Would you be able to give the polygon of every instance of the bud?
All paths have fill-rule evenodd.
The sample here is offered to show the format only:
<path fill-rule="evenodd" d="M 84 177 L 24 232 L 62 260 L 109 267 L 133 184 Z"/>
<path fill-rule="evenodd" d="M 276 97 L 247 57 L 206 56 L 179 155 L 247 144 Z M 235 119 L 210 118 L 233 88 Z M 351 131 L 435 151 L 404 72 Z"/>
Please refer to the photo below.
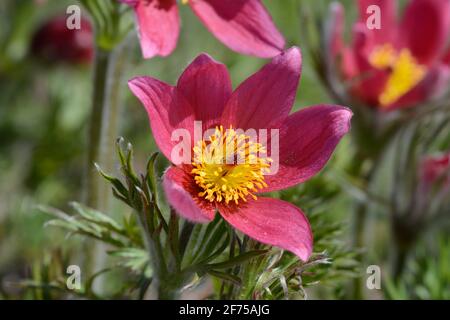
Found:
<path fill-rule="evenodd" d="M 80 17 L 80 28 L 69 29 L 67 25 L 67 20 L 70 16 L 61 15 L 53 18 L 42 25 L 32 37 L 31 53 L 35 56 L 45 60 L 47 62 L 62 62 L 72 64 L 81 64 L 91 62 L 93 57 L 93 34 L 90 22 L 86 19 Z"/>

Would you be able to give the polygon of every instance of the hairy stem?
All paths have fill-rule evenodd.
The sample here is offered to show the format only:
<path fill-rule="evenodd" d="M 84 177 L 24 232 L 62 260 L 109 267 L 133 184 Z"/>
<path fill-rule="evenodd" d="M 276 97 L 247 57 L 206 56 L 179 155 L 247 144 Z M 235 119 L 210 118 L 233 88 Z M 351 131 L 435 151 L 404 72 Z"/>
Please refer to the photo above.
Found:
<path fill-rule="evenodd" d="M 354 218 L 352 246 L 356 249 L 360 249 L 364 247 L 365 243 L 366 225 L 369 205 L 368 201 L 359 201 L 356 205 L 354 214 Z M 373 176 L 377 166 L 376 164 L 377 160 L 365 159 L 359 162 L 353 174 L 360 176 L 366 188 L 369 188 Z M 360 277 L 356 277 L 353 281 L 351 295 L 351 299 L 364 299 L 363 288 L 363 279 Z M 359 260 L 362 266 L 364 262 L 364 257 L 360 255 Z M 364 162 L 369 160 L 368 168 L 364 168 Z"/>
<path fill-rule="evenodd" d="M 108 71 L 108 77 L 106 91 L 104 122 L 102 126 L 102 131 L 101 144 L 103 148 L 101 163 L 102 167 L 107 172 L 112 172 L 114 169 L 115 158 L 114 154 L 115 150 L 115 142 L 118 136 L 119 124 L 119 118 L 122 108 L 122 93 L 125 91 L 121 89 L 124 84 L 124 73 L 127 65 L 128 41 L 125 41 L 112 52 L 110 67 Z M 101 185 L 104 205 L 107 209 L 111 195 L 108 184 L 103 182 Z"/>
<path fill-rule="evenodd" d="M 111 52 L 105 51 L 97 47 L 94 65 L 92 102 L 91 111 L 88 144 L 88 153 L 86 171 L 86 186 L 85 190 L 86 194 L 86 202 L 89 207 L 100 209 L 102 206 L 100 193 L 102 182 L 100 177 L 94 166 L 94 163 L 100 163 L 102 154 L 101 145 L 101 140 L 102 129 L 104 122 L 105 104 L 108 69 L 111 58 Z"/>
<path fill-rule="evenodd" d="M 101 157 L 102 153 L 101 146 L 101 141 L 102 127 L 105 109 L 105 95 L 107 83 L 108 69 L 111 58 L 111 52 L 103 50 L 97 47 L 93 67 L 91 111 L 89 123 L 87 161 L 85 168 L 86 172 L 85 174 L 84 201 L 89 207 L 103 211 L 103 206 L 101 194 L 101 186 L 103 182 L 94 165 L 96 163 L 101 163 Z M 98 264 L 97 254 L 99 245 L 96 242 L 95 245 L 86 244 L 84 250 L 84 269 L 87 275 L 95 274 L 94 273 Z M 98 290 L 100 285 L 96 281 L 96 289 Z"/>
<path fill-rule="evenodd" d="M 113 171 L 114 163 L 114 143 L 117 136 L 119 113 L 121 104 L 121 87 L 123 80 L 123 75 L 126 64 L 125 50 L 126 46 L 124 44 L 117 46 L 113 51 L 106 51 L 97 47 L 94 67 L 92 105 L 89 131 L 88 152 L 88 159 L 86 171 L 86 202 L 88 206 L 107 213 L 109 211 L 109 207 L 111 196 L 108 185 L 101 177 L 95 168 L 94 163 L 98 163 L 108 172 Z M 86 271 L 90 274 L 103 267 L 104 261 L 106 257 L 104 245 L 98 244 L 86 248 L 88 262 Z M 95 289 L 101 290 L 102 286 L 101 277 L 95 284 Z"/>

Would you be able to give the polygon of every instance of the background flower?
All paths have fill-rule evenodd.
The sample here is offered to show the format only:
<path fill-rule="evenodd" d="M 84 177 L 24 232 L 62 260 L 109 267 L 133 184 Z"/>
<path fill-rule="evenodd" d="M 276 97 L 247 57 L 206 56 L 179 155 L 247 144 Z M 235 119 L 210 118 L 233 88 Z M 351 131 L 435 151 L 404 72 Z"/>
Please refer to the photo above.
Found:
<path fill-rule="evenodd" d="M 200 20 L 214 36 L 231 49 L 237 52 L 262 57 L 271 57 L 277 54 L 284 48 L 285 42 L 283 36 L 279 33 L 270 16 L 260 0 L 235 0 L 231 1 L 215 0 L 183 0 L 178 2 L 174 0 L 118 0 L 133 7 L 136 15 L 139 37 L 144 58 L 150 58 L 156 55 L 167 56 L 175 49 L 178 40 L 180 25 L 178 9 L 180 3 L 190 7 Z"/>
<path fill-rule="evenodd" d="M 350 45 L 346 45 L 343 40 L 344 24 L 344 9 L 339 3 L 333 3 L 331 22 L 329 28 L 328 48 L 331 52 L 331 60 L 338 65 L 336 69 L 341 73 L 342 78 L 348 82 L 348 89 L 350 93 L 369 106 L 383 110 L 389 110 L 414 106 L 442 93 L 443 89 L 447 88 L 450 74 L 450 66 L 447 58 L 450 52 L 448 41 L 450 37 L 450 2 L 446 0 L 409 0 L 399 19 L 397 17 L 397 1 L 383 0 L 358 0 L 359 16 L 352 26 L 352 41 Z M 369 28 L 369 17 L 374 15 L 374 11 L 369 10 L 371 6 L 377 6 L 380 11 L 380 29 L 374 28 Z"/>
<path fill-rule="evenodd" d="M 93 33 L 90 21 L 83 17 L 80 20 L 80 28 L 71 30 L 67 26 L 67 15 L 59 15 L 45 22 L 35 33 L 32 38 L 31 49 L 32 54 L 41 58 L 50 63 L 57 61 L 69 63 L 88 63 L 92 61 L 94 53 L 93 44 Z"/>
<path fill-rule="evenodd" d="M 449 177 L 450 163 L 450 152 L 445 154 L 439 155 L 429 156 L 424 159 L 423 160 L 421 169 L 422 173 L 422 180 L 426 185 L 430 185 L 441 182 L 444 186 L 450 183 Z"/>

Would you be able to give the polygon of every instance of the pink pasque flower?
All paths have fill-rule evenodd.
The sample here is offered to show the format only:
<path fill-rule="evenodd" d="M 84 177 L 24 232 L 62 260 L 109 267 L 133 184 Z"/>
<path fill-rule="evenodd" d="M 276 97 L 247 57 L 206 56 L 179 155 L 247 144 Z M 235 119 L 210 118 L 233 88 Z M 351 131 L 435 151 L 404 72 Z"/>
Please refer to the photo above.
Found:
<path fill-rule="evenodd" d="M 350 46 L 345 45 L 342 37 L 344 26 L 344 14 L 343 7 L 338 3 L 333 3 L 331 21 L 329 30 L 328 45 L 335 63 L 339 61 L 339 69 L 344 79 L 348 81 L 351 94 L 368 105 L 381 110 L 390 110 L 414 106 L 438 95 L 448 86 L 450 73 L 450 49 L 448 45 L 450 36 L 450 0 L 412 0 L 408 2 L 402 17 L 398 20 L 396 7 L 399 1 L 391 0 L 358 0 L 359 17 L 353 26 L 353 40 Z M 373 22 L 374 12 L 374 5 L 380 7 L 380 29 L 369 29 L 367 23 Z"/>
<path fill-rule="evenodd" d="M 174 164 L 171 153 L 179 142 L 171 139 L 172 133 L 179 128 L 187 129 L 192 138 L 194 134 L 194 121 L 202 121 L 202 130 L 213 129 L 209 138 L 192 142 L 192 163 L 170 166 L 164 175 L 163 185 L 168 201 L 179 214 L 190 221 L 204 223 L 212 220 L 217 210 L 227 222 L 237 229 L 260 242 L 280 247 L 294 253 L 306 262 L 312 251 L 312 232 L 307 219 L 300 209 L 285 201 L 255 195 L 262 193 L 284 189 L 306 181 L 322 169 L 340 140 L 349 130 L 352 113 L 344 106 L 322 105 L 306 108 L 289 115 L 294 102 L 301 72 L 301 55 L 299 49 L 294 47 L 277 56 L 233 91 L 229 75 L 225 66 L 215 61 L 206 54 L 201 54 L 185 70 L 174 87 L 151 77 L 137 77 L 129 81 L 129 88 L 145 107 L 156 143 L 164 155 Z M 238 128 L 244 130 L 279 129 L 279 166 L 276 175 L 268 171 L 270 160 L 262 155 L 273 141 L 268 142 L 266 146 L 247 139 L 245 135 L 237 134 Z M 217 142 L 234 141 L 242 141 L 243 148 L 237 147 L 236 154 L 246 150 L 260 151 L 252 165 L 217 161 L 208 161 L 218 156 L 209 149 Z M 219 160 L 224 159 L 224 155 L 219 153 Z"/>
<path fill-rule="evenodd" d="M 80 24 L 80 29 L 69 30 L 67 26 L 67 16 L 62 14 L 52 18 L 44 23 L 33 35 L 30 49 L 32 54 L 53 64 L 55 61 L 73 64 L 86 64 L 91 62 L 94 56 L 93 31 L 89 20 L 81 17 Z"/>
<path fill-rule="evenodd" d="M 182 0 L 181 3 L 188 5 L 212 34 L 229 48 L 240 53 L 266 58 L 275 56 L 283 50 L 285 43 L 283 36 L 279 33 L 270 16 L 259 0 Z M 118 0 L 133 7 L 136 15 L 141 47 L 144 58 L 150 58 L 156 55 L 166 56 L 172 53 L 176 46 L 179 34 L 180 23 L 177 0 Z"/>

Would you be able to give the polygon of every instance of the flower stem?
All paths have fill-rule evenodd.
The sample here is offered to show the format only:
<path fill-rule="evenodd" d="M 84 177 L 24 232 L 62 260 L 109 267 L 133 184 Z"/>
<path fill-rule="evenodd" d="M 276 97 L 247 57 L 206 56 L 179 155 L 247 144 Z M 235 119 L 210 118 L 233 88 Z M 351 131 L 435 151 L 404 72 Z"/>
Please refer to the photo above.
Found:
<path fill-rule="evenodd" d="M 356 204 L 354 216 L 354 224 L 352 244 L 353 248 L 357 250 L 363 248 L 365 244 L 366 226 L 369 203 L 366 201 L 360 201 Z M 358 160 L 358 164 L 353 173 L 355 176 L 359 176 L 364 183 L 365 187 L 369 189 L 371 181 L 376 170 L 377 165 L 376 164 L 377 158 L 374 160 L 366 157 Z M 363 286 L 363 281 L 362 277 L 356 277 L 353 281 L 352 285 L 351 298 L 354 299 L 364 299 Z M 361 265 L 364 263 L 364 257 L 359 255 L 359 261 Z M 369 165 L 365 168 L 364 165 L 367 160 Z M 357 161 L 358 157 L 356 157 Z"/>
<path fill-rule="evenodd" d="M 102 168 L 107 172 L 114 171 L 115 156 L 114 156 L 116 139 L 118 138 L 119 122 L 119 116 L 121 112 L 123 90 L 121 90 L 124 80 L 124 71 L 127 65 L 127 60 L 126 56 L 128 47 L 128 41 L 125 41 L 119 45 L 112 51 L 109 66 L 107 84 L 105 90 L 105 104 L 101 137 L 102 154 L 100 159 Z M 109 207 L 109 203 L 111 198 L 111 193 L 108 184 L 102 181 L 99 187 L 100 189 L 101 202 L 106 211 Z"/>
<path fill-rule="evenodd" d="M 86 201 L 88 206 L 97 209 L 101 209 L 102 206 L 100 192 L 101 191 L 100 187 L 102 183 L 100 176 L 96 170 L 95 171 L 94 163 L 101 162 L 101 156 L 102 152 L 101 147 L 101 138 L 104 114 L 105 110 L 105 97 L 107 81 L 108 68 L 111 58 L 111 52 L 97 48 L 94 63 L 93 86 L 92 103 L 91 110 L 88 147 L 88 153 L 86 171 L 87 172 L 85 193 L 86 191 Z"/>
<path fill-rule="evenodd" d="M 89 207 L 108 213 L 111 197 L 108 184 L 101 178 L 94 166 L 94 163 L 99 163 L 108 173 L 114 170 L 114 143 L 118 134 L 118 116 L 120 112 L 121 100 L 121 92 L 120 88 L 123 81 L 123 71 L 126 65 L 125 53 L 126 45 L 122 44 L 110 51 L 105 51 L 97 47 L 94 67 L 92 105 L 90 121 L 88 149 L 88 156 L 86 186 L 85 190 L 86 194 L 86 202 Z M 104 246 L 99 244 L 87 248 L 87 271 L 90 274 L 101 268 L 105 259 Z M 101 282 L 97 281 L 96 288 L 101 289 Z"/>
<path fill-rule="evenodd" d="M 149 256 L 149 261 L 151 262 L 153 271 L 152 280 L 152 285 L 149 287 L 145 296 L 155 298 L 155 292 L 156 294 L 156 298 L 161 299 L 176 299 L 176 290 L 172 290 L 170 284 L 176 277 L 173 275 L 169 274 L 162 244 L 161 243 L 161 236 L 157 226 L 155 226 L 155 209 L 152 203 L 146 203 L 142 209 L 136 209 L 136 213 L 138 217 L 138 221 L 145 241 L 144 243 Z"/>
<path fill-rule="evenodd" d="M 359 249 L 363 247 L 365 242 L 364 240 L 365 232 L 366 232 L 365 228 L 367 217 L 367 212 L 368 206 L 366 202 L 359 202 L 356 206 L 354 218 L 353 244 L 353 248 Z M 358 276 L 353 280 L 352 293 L 352 299 L 363 299 L 364 297 L 362 287 L 362 282 L 363 284 L 362 278 Z M 362 265 L 364 261 L 363 257 L 359 257 L 359 261 Z"/>
<path fill-rule="evenodd" d="M 93 79 L 91 109 L 88 137 L 88 151 L 86 167 L 86 172 L 84 192 L 84 198 L 87 206 L 99 210 L 103 210 L 103 206 L 101 194 L 101 188 L 102 182 L 100 176 L 95 168 L 94 163 L 100 163 L 102 154 L 101 145 L 101 138 L 105 107 L 105 95 L 107 83 L 108 69 L 111 58 L 111 52 L 97 47 L 93 67 Z M 99 262 L 97 255 L 99 245 L 86 245 L 84 249 L 85 254 L 84 259 L 84 272 L 90 276 L 94 273 Z"/>

